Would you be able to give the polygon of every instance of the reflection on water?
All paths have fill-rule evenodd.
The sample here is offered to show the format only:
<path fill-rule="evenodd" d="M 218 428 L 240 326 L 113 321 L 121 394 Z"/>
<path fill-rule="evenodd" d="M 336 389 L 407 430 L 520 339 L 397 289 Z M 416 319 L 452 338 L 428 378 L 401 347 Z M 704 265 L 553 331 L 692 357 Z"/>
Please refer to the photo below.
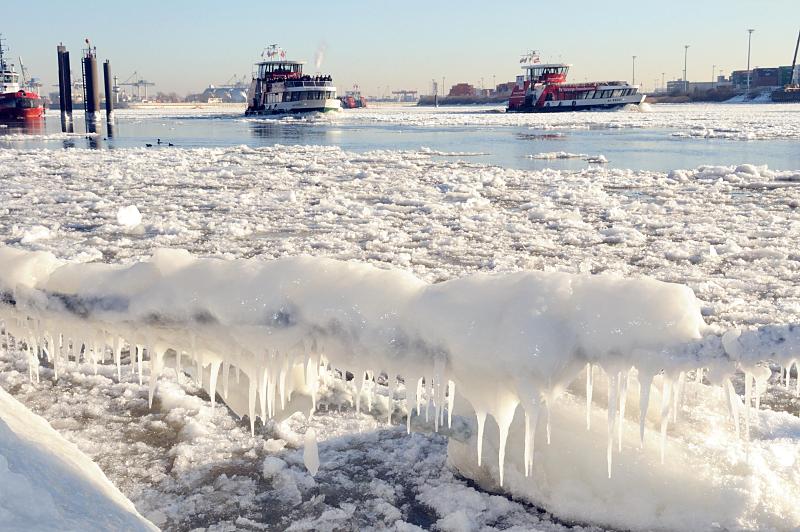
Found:
<path fill-rule="evenodd" d="M 30 119 L 18 121 L 0 121 L 0 135 L 17 135 L 21 134 L 26 135 L 43 135 L 46 131 L 46 126 L 45 119 L 43 118 Z"/>
<path fill-rule="evenodd" d="M 254 138 L 261 139 L 268 139 L 278 143 L 291 143 L 306 142 L 311 143 L 326 144 L 330 143 L 330 139 L 326 139 L 330 134 L 329 128 L 316 128 L 306 122 L 278 121 L 254 121 L 250 123 L 250 133 Z"/>

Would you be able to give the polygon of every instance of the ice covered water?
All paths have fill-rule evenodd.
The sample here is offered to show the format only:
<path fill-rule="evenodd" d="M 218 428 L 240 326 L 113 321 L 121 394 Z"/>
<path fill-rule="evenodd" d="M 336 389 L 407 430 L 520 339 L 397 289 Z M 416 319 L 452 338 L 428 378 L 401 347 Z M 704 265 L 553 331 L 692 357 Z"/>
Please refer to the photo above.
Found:
<path fill-rule="evenodd" d="M 76 358 L 113 364 L 129 351 L 148 403 L 158 404 L 164 378 L 178 365 L 253 423 L 253 429 L 296 408 L 306 417 L 329 399 L 316 384 L 348 370 L 353 376 L 352 408 L 410 428 L 448 433 L 450 464 L 489 490 L 507 490 L 569 519 L 628 528 L 779 527 L 796 516 L 797 417 L 761 410 L 758 402 L 796 394 L 796 330 L 800 308 L 797 277 L 798 167 L 781 143 L 795 142 L 791 108 L 777 128 L 769 105 L 763 109 L 690 107 L 671 114 L 601 113 L 574 118 L 508 117 L 494 113 L 375 111 L 343 116 L 342 122 L 241 122 L 236 128 L 305 132 L 284 144 L 335 144 L 258 147 L 276 137 L 231 138 L 232 147 L 205 146 L 198 136 L 190 148 L 149 150 L 119 144 L 116 150 L 37 150 L 15 138 L 0 154 L 0 228 L 12 248 L 54 252 L 55 256 L 8 253 L 3 271 L 13 300 L 39 321 L 21 321 L 17 310 L 7 317 L 25 355 L 49 356 L 50 344 L 61 349 L 51 362 L 58 376 L 74 367 Z M 658 156 L 651 166 L 609 152 L 603 138 L 635 139 L 640 132 L 657 137 L 656 146 L 697 152 L 702 161 L 686 165 Z M 427 142 L 440 135 L 486 135 L 481 123 L 530 145 L 516 155 L 531 167 L 484 155 L 492 146 Z M 255 283 L 259 272 L 273 284 L 290 272 L 320 284 L 296 307 L 269 300 L 292 286 Z M 446 522 L 486 522 L 477 507 L 455 509 L 430 490 L 424 497 Z M 308 307 L 339 313 L 340 320 L 302 321 Z M 596 145 L 546 146 L 585 134 Z M 320 476 L 326 476 L 326 441 L 317 438 Z M 720 146 L 736 146 L 730 160 L 710 155 Z M 302 254 L 351 261 L 343 263 L 318 258 L 268 260 Z M 362 142 L 350 128 L 369 131 L 378 141 Z M 715 493 L 714 500 L 698 508 L 696 493 Z M 154 119 L 165 122 L 197 118 L 141 119 L 148 136 Z M 405 127 L 417 128 L 409 140 L 393 141 Z M 559 153 L 609 159 L 600 165 Z M 638 500 L 640 512 L 626 512 L 625 500 Z M 642 326 L 642 312 L 665 312 Z M 205 118 L 225 130 L 228 117 Z M 312 452 L 298 464 L 317 465 Z M 134 205 L 139 217 L 119 216 Z M 41 138 L 38 147 L 65 141 Z M 657 286 L 664 293 L 646 303 Z"/>

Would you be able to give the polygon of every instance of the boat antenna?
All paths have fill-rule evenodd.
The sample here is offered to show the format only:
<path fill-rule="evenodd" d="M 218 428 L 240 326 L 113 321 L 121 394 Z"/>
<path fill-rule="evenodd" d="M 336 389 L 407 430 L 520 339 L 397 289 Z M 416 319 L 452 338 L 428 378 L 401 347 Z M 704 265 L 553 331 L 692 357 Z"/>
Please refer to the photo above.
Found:
<path fill-rule="evenodd" d="M 28 84 L 27 74 L 22 58 L 18 56 L 18 61 L 20 66 L 21 76 L 23 82 L 23 86 L 29 85 Z"/>

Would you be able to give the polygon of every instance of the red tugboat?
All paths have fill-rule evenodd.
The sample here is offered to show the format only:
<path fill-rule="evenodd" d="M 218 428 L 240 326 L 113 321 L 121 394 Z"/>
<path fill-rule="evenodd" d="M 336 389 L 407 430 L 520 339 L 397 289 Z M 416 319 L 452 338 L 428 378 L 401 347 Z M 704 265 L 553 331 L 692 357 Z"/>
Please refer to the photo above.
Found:
<path fill-rule="evenodd" d="M 17 121 L 41 118 L 44 114 L 44 108 L 43 101 L 37 93 L 23 90 L 19 83 L 19 75 L 14 70 L 13 66 L 6 63 L 4 55 L 3 39 L 0 37 L 0 121 Z"/>
<path fill-rule="evenodd" d="M 566 84 L 567 75 L 571 64 L 541 64 L 537 53 L 533 52 L 520 59 L 525 75 L 517 76 L 517 82 L 509 99 L 507 112 L 559 112 L 618 108 L 630 104 L 638 105 L 644 101 L 645 96 L 639 93 L 639 87 L 620 81 L 596 82 L 573 84 Z"/>
<path fill-rule="evenodd" d="M 352 91 L 347 91 L 344 96 L 339 97 L 343 109 L 350 109 L 367 107 L 367 100 L 361 94 L 358 85 L 354 85 Z"/>

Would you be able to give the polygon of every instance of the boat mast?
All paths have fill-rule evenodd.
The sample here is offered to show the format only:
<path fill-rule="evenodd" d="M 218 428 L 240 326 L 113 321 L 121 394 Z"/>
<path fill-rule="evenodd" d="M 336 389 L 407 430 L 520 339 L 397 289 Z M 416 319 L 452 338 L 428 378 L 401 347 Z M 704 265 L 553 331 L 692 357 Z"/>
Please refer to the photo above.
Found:
<path fill-rule="evenodd" d="M 798 36 L 792 64 L 792 70 L 791 85 L 795 86 L 799 84 L 800 80 L 796 69 L 798 50 L 800 47 L 800 31 L 798 31 Z"/>
<path fill-rule="evenodd" d="M 9 49 L 3 44 L 5 40 L 2 36 L 2 34 L 0 34 L 0 72 L 7 70 L 7 68 L 4 57 L 4 51 Z"/>

